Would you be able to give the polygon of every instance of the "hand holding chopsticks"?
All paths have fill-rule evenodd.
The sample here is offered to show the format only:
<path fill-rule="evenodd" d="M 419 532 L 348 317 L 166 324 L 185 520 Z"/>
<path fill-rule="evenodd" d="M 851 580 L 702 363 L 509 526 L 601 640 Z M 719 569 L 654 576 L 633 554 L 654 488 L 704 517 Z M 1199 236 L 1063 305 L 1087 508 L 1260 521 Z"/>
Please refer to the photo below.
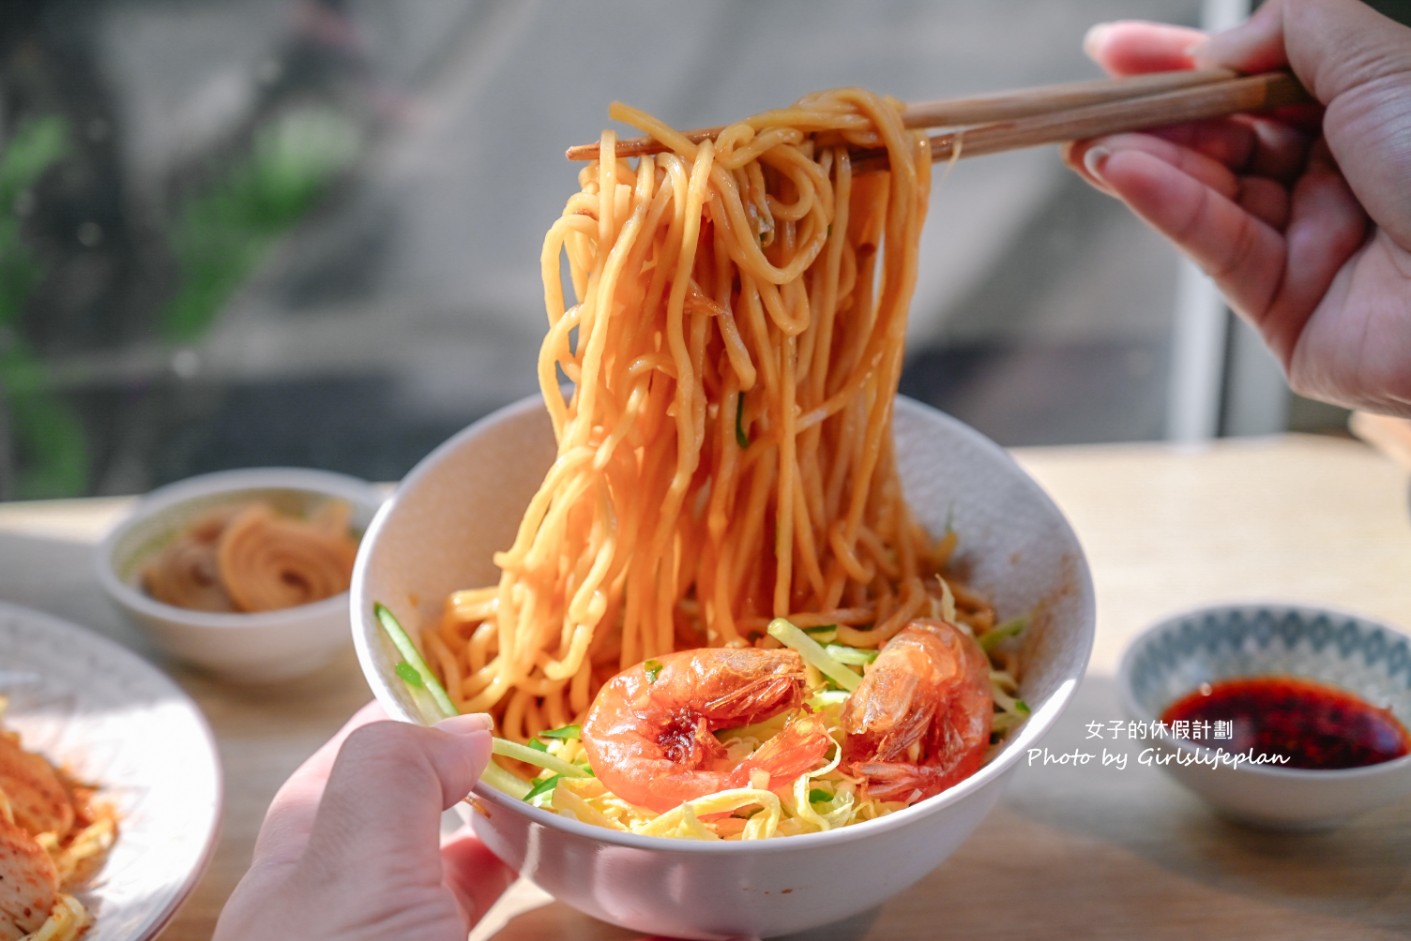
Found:
<path fill-rule="evenodd" d="M 1231 306 L 1257 329 L 1285 370 L 1293 389 L 1307 396 L 1352 407 L 1411 417 L 1411 194 L 1411 30 L 1355 0 L 1322 0 L 1298 4 L 1299 16 L 1284 17 L 1294 4 L 1262 3 L 1248 23 L 1208 38 L 1182 27 L 1132 21 L 1106 24 L 1084 47 L 1097 64 L 1109 72 L 1127 72 L 1145 62 L 1191 62 L 1249 73 L 1289 64 L 1328 109 L 1316 124 L 1291 113 L 1256 122 L 1220 121 L 1170 134 L 1106 137 L 1095 147 L 1064 155 L 1071 166 L 1172 242 L 1206 272 Z"/>
<path fill-rule="evenodd" d="M 1242 77 L 1225 69 L 1175 71 L 1071 83 L 972 97 L 909 104 L 902 119 L 908 127 L 946 129 L 930 138 L 933 161 L 970 157 L 1181 122 L 1270 109 L 1311 100 L 1296 79 L 1282 71 Z M 650 137 L 618 141 L 616 155 L 629 157 L 661 152 L 665 146 Z M 590 160 L 598 157 L 598 143 L 571 147 L 565 155 L 571 160 Z M 858 150 L 853 159 L 864 168 L 883 159 L 878 151 Z M 723 129 L 718 127 L 684 132 L 686 137 L 696 142 L 713 137 Z"/>

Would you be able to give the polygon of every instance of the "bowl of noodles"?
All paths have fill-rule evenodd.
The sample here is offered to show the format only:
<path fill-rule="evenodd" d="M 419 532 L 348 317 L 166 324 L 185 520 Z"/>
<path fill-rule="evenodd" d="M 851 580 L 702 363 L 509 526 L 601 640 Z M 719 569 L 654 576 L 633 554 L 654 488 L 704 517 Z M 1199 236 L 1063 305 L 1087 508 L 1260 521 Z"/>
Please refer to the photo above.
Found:
<path fill-rule="evenodd" d="M 987 749 L 981 768 L 936 796 L 872 819 L 830 829 L 757 840 L 671 837 L 593 825 L 482 783 L 459 810 L 494 852 L 555 897 L 591 915 L 635 931 L 682 937 L 774 936 L 837 921 L 880 904 L 930 873 L 977 828 L 1003 792 L 1004 781 L 1056 721 L 1084 672 L 1094 627 L 1093 593 L 1082 549 L 1059 510 L 999 447 L 950 417 L 907 400 L 897 402 L 896 426 L 908 496 L 925 524 L 960 535 L 954 570 L 964 572 L 969 590 L 986 593 L 997 610 L 1028 622 L 1017 639 L 1018 684 L 1013 697 L 1027 706 L 1027 715 Z M 498 574 L 493 555 L 512 543 L 522 510 L 534 494 L 535 477 L 555 459 L 550 423 L 540 401 L 522 402 L 478 423 L 434 452 L 405 479 L 366 535 L 352 592 L 355 638 L 363 668 L 378 699 L 393 717 L 428 723 L 442 715 L 426 687 L 405 681 L 406 661 L 378 621 L 375 605 L 386 605 L 406 627 L 439 623 L 447 600 L 467 585 L 492 583 Z"/>
<path fill-rule="evenodd" d="M 653 146 L 625 150 L 606 132 L 541 254 L 548 327 L 537 362 L 542 394 L 476 422 L 416 465 L 374 520 L 359 550 L 351 592 L 354 643 L 373 691 L 392 716 L 425 724 L 458 712 L 488 712 L 496 723 L 496 757 L 461 810 L 493 852 L 566 904 L 633 931 L 683 937 L 775 936 L 837 921 L 879 905 L 935 869 L 985 819 L 1012 770 L 1064 709 L 1086 667 L 1094 626 L 1093 591 L 1083 551 L 1062 514 L 1001 448 L 947 415 L 896 395 L 932 157 L 895 102 L 859 89 L 837 89 L 730 126 L 707 139 L 683 135 L 632 109 L 614 105 L 613 115 L 646 133 Z"/>

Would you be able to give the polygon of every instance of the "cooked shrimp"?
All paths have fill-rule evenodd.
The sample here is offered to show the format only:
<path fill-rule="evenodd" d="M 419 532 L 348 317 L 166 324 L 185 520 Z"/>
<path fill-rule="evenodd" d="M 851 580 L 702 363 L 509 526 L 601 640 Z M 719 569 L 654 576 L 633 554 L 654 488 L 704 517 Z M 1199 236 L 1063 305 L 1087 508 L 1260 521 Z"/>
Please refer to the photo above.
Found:
<path fill-rule="evenodd" d="M 0 941 L 17 941 L 39 929 L 48 918 L 59 897 L 59 877 L 52 859 L 33 837 L 5 815 L 0 815 Z"/>
<path fill-rule="evenodd" d="M 973 773 L 982 763 L 989 741 L 994 707 L 988 658 L 972 636 L 944 620 L 914 620 L 887 642 L 845 705 L 839 722 L 847 736 L 844 744 L 842 767 L 865 779 L 865 793 L 874 799 L 909 803 L 937 794 Z"/>
<path fill-rule="evenodd" d="M 751 783 L 753 772 L 767 773 L 769 790 L 785 786 L 824 759 L 831 741 L 822 722 L 807 712 L 791 717 L 783 729 L 735 767 L 725 767 L 725 748 L 712 733 L 756 723 L 800 707 L 805 695 L 806 673 L 802 658 L 791 649 L 709 648 L 665 654 L 619 673 L 598 692 L 582 726 L 582 742 L 594 773 L 610 791 L 627 801 L 662 813 L 691 799 Z"/>

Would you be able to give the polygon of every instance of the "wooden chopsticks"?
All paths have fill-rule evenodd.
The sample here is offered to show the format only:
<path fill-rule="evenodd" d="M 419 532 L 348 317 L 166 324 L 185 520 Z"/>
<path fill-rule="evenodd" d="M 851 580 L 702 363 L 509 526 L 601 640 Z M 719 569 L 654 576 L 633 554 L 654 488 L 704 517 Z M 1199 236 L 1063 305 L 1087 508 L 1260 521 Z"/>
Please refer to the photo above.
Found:
<path fill-rule="evenodd" d="M 1225 70 L 1186 70 L 1061 84 L 972 97 L 908 104 L 902 118 L 908 128 L 946 128 L 930 139 L 933 160 L 969 157 L 1245 112 L 1255 112 L 1313 100 L 1294 78 L 1283 71 L 1244 76 Z M 627 157 L 661 152 L 666 148 L 653 138 L 634 138 L 617 142 L 616 155 Z M 857 150 L 853 156 L 855 170 L 884 165 L 885 156 L 881 150 Z M 598 143 L 569 147 L 566 158 L 577 161 L 598 159 Z M 723 129 L 716 127 L 683 132 L 695 143 L 715 136 Z"/>

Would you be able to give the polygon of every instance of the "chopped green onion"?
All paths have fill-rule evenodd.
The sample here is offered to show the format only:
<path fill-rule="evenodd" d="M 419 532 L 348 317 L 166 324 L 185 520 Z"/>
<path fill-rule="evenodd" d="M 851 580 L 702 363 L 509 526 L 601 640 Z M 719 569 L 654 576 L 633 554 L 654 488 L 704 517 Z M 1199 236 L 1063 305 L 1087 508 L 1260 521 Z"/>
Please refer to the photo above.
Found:
<path fill-rule="evenodd" d="M 546 751 L 548 747 L 546 743 L 537 738 L 532 738 L 527 742 L 527 746 L 541 752 Z"/>
<path fill-rule="evenodd" d="M 418 675 L 421 682 L 445 717 L 457 715 L 458 710 L 432 672 L 413 641 L 388 608 L 379 602 L 374 604 L 374 612 L 382 628 L 404 659 L 402 663 Z M 394 668 L 400 677 L 405 678 L 404 670 Z"/>
<path fill-rule="evenodd" d="M 1024 700 L 1014 699 L 1014 704 L 1016 711 L 1022 714 L 1027 715 L 1031 714 L 1031 709 Z"/>
<path fill-rule="evenodd" d="M 540 738 L 557 739 L 563 740 L 572 739 L 577 739 L 581 737 L 581 727 L 577 724 L 570 724 L 554 729 L 545 730 L 538 733 Z"/>
<path fill-rule="evenodd" d="M 1003 622 L 984 634 L 979 639 L 982 648 L 987 654 L 1005 640 L 1018 635 L 1027 627 L 1030 621 L 1030 614 L 1023 614 Z"/>
<path fill-rule="evenodd" d="M 842 688 L 851 692 L 856 688 L 862 679 L 858 674 L 832 657 L 814 640 L 801 630 L 785 619 L 776 617 L 768 626 L 768 633 L 786 646 L 796 650 L 807 664 L 815 668 Z"/>
<path fill-rule="evenodd" d="M 807 628 L 802 628 L 805 634 L 822 643 L 828 643 L 836 640 L 837 630 L 837 624 L 830 624 Z"/>
<path fill-rule="evenodd" d="M 659 661 L 654 659 L 650 659 L 642 663 L 649 681 L 653 683 L 657 680 L 659 674 L 663 668 L 663 664 Z"/>
<path fill-rule="evenodd" d="M 737 407 L 735 423 L 735 429 L 737 444 L 742 449 L 748 448 L 750 440 L 744 428 L 743 421 L 743 416 L 745 400 L 745 393 L 742 391 L 737 394 Z"/>
<path fill-rule="evenodd" d="M 420 674 L 406 660 L 401 660 L 395 665 L 394 670 L 399 677 L 410 686 L 416 688 L 424 688 L 424 683 Z"/>
<path fill-rule="evenodd" d="M 527 802 L 540 795 L 551 791 L 557 784 L 563 776 L 562 774 L 555 774 L 550 777 L 545 779 L 535 781 L 530 790 L 524 795 L 523 800 Z"/>
<path fill-rule="evenodd" d="M 876 660 L 880 650 L 875 649 L 857 648 L 841 644 L 829 643 L 823 647 L 824 651 L 840 663 L 857 666 L 863 666 Z"/>
<path fill-rule="evenodd" d="M 826 790 L 819 788 L 814 788 L 809 790 L 808 799 L 809 803 L 826 803 L 831 801 L 834 795 Z"/>
<path fill-rule="evenodd" d="M 546 769 L 565 776 L 574 777 L 583 777 L 588 776 L 580 766 L 573 764 L 544 751 L 539 751 L 531 747 L 505 739 L 496 737 L 493 741 L 492 754 L 513 759 Z"/>

